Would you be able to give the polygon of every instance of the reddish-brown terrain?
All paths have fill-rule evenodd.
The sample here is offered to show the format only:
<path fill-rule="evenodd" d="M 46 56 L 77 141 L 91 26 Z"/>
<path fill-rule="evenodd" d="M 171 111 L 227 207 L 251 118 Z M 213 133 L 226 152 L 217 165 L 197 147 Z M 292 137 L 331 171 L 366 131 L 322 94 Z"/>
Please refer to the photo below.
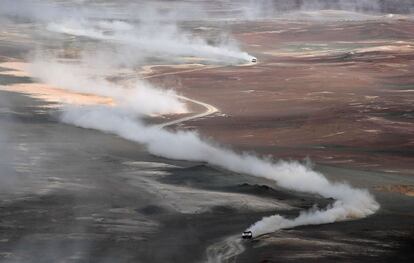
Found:
<path fill-rule="evenodd" d="M 171 69 L 175 74 L 157 75 L 169 71 L 166 67 L 153 67 L 151 81 L 166 86 L 180 84 L 179 93 L 212 104 L 223 113 L 209 118 L 187 122 L 186 126 L 195 126 L 206 136 L 210 136 L 224 144 L 245 150 L 253 150 L 279 158 L 302 158 L 309 157 L 314 161 L 326 164 L 377 170 L 396 171 L 412 175 L 414 163 L 414 74 L 414 22 L 407 20 L 379 20 L 358 22 L 294 22 L 276 21 L 233 24 L 231 28 L 235 36 L 250 53 L 258 56 L 258 64 L 248 66 L 226 66 L 179 73 L 177 69 Z"/>

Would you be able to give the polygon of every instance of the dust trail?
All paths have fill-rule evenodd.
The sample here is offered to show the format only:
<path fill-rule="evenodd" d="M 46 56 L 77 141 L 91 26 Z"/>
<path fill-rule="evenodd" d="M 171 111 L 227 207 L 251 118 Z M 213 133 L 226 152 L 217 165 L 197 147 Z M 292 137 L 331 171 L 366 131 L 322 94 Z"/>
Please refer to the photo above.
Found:
<path fill-rule="evenodd" d="M 86 63 L 84 58 L 81 59 L 82 63 L 78 64 L 73 64 L 58 62 L 57 59 L 45 58 L 36 58 L 31 64 L 29 68 L 32 75 L 44 82 L 52 85 L 58 87 L 77 92 L 91 94 L 113 98 L 117 106 L 135 114 L 142 115 L 175 114 L 187 113 L 186 105 L 178 99 L 178 95 L 172 90 L 168 90 L 157 88 L 145 81 L 137 79 L 132 82 L 126 87 L 121 87 L 113 82 L 107 80 L 102 75 L 107 69 L 98 68 L 97 66 Z"/>
<path fill-rule="evenodd" d="M 332 198 L 336 200 L 334 204 L 323 210 L 313 210 L 304 212 L 294 219 L 288 219 L 277 215 L 265 218 L 248 228 L 256 236 L 282 229 L 303 225 L 321 224 L 366 217 L 378 210 L 379 206 L 371 194 L 366 190 L 354 188 L 344 183 L 330 182 L 320 173 L 297 162 L 276 161 L 266 160 L 250 154 L 244 153 L 239 154 L 233 151 L 219 146 L 214 143 L 202 140 L 197 133 L 186 131 L 171 132 L 155 126 L 146 126 L 130 114 L 128 115 L 122 112 L 107 108 L 67 108 L 62 115 L 62 121 L 86 128 L 92 128 L 115 134 L 127 139 L 144 144 L 152 154 L 173 159 L 193 161 L 201 161 L 236 172 L 269 179 L 275 181 L 278 185 L 287 189 L 319 195 L 326 198 Z"/>
<path fill-rule="evenodd" d="M 242 241 L 239 236 L 231 236 L 222 241 L 214 244 L 208 247 L 206 252 L 207 256 L 207 262 L 209 263 L 232 262 L 236 262 L 236 256 L 241 254 L 245 251 L 245 247 L 243 246 Z"/>
<path fill-rule="evenodd" d="M 245 62 L 250 62 L 254 57 L 245 52 L 241 51 L 234 42 L 221 40 L 217 45 L 211 45 L 203 38 L 197 37 L 190 33 L 184 32 L 175 25 L 169 25 L 154 23 L 144 23 L 137 27 L 132 24 L 120 21 L 114 21 L 110 23 L 105 21 L 101 21 L 97 23 L 85 20 L 83 21 L 69 20 L 67 21 L 50 23 L 47 27 L 49 31 L 77 36 L 87 37 L 140 49 L 141 51 L 145 51 L 147 56 L 152 56 L 161 54 L 171 56 L 190 56 L 200 58 L 217 60 L 227 64 L 235 64 Z"/>
<path fill-rule="evenodd" d="M 196 132 L 182 131 L 171 132 L 158 126 L 147 126 L 141 120 L 144 115 L 178 113 L 183 111 L 182 104 L 175 94 L 153 89 L 148 83 L 138 83 L 132 91 L 119 88 L 114 84 L 96 77 L 94 73 L 82 67 L 73 75 L 67 66 L 60 69 L 57 65 L 47 64 L 36 67 L 49 70 L 37 74 L 43 81 L 74 90 L 113 97 L 120 103 L 128 107 L 92 107 L 76 108 L 70 107 L 63 109 L 61 118 L 63 122 L 86 128 L 95 129 L 114 134 L 129 140 L 144 144 L 152 154 L 172 159 L 205 162 L 235 172 L 268 179 L 282 187 L 290 190 L 309 193 L 336 200 L 332 205 L 324 209 L 304 211 L 296 218 L 291 219 L 276 215 L 264 218 L 247 229 L 252 231 L 254 237 L 282 229 L 303 225 L 321 224 L 366 217 L 374 213 L 379 209 L 379 205 L 368 191 L 354 188 L 344 183 L 330 182 L 320 173 L 297 162 L 276 161 L 260 158 L 252 154 L 238 153 L 220 146 L 213 142 L 202 139 Z M 86 18 L 77 20 L 66 20 L 50 23 L 48 27 L 50 31 L 92 38 L 111 43 L 136 47 L 139 52 L 164 55 L 205 57 L 223 60 L 250 60 L 252 56 L 231 45 L 209 45 L 206 40 L 184 32 L 175 25 L 169 26 L 164 23 L 141 23 L 137 25 L 119 21 L 98 20 L 97 22 Z M 243 251 L 230 242 L 224 244 L 229 248 L 215 257 L 225 259 Z"/>
<path fill-rule="evenodd" d="M 361 218 L 371 215 L 379 209 L 379 205 L 368 191 L 351 187 L 344 183 L 330 182 L 320 173 L 297 162 L 276 161 L 260 158 L 252 154 L 238 153 L 201 138 L 196 132 L 182 131 L 171 132 L 158 126 L 149 126 L 144 124 L 141 119 L 145 115 L 157 114 L 180 113 L 186 110 L 174 94 L 158 90 L 144 83 L 139 83 L 130 90 L 122 89 L 104 79 L 97 79 L 81 66 L 77 74 L 71 74 L 67 67 L 60 67 L 47 61 L 45 65 L 39 65 L 36 69 L 47 69 L 47 72 L 37 72 L 36 76 L 46 82 L 77 91 L 113 97 L 118 101 L 118 107 L 89 107 L 79 108 L 67 107 L 62 110 L 61 121 L 85 128 L 95 129 L 116 135 L 129 140 L 146 145 L 149 152 L 155 155 L 172 159 L 205 162 L 211 165 L 221 167 L 231 171 L 272 180 L 278 185 L 290 190 L 309 193 L 337 200 L 325 209 L 314 209 L 300 213 L 298 217 L 292 219 L 276 215 L 264 218 L 247 229 L 252 231 L 254 237 L 282 229 L 303 225 L 314 225 Z M 231 63 L 241 61 L 251 61 L 252 57 L 248 53 L 240 51 L 237 46 L 227 42 L 211 45 L 204 39 L 183 31 L 175 25 L 169 26 L 162 23 L 143 23 L 138 26 L 130 23 L 105 19 L 95 22 L 85 17 L 81 19 L 66 19 L 56 22 L 50 22 L 47 27 L 49 31 L 96 39 L 116 45 L 132 47 L 138 53 L 148 53 L 152 56 L 166 56 L 172 58 L 179 56 L 188 56 L 208 58 Z M 229 261 L 245 250 L 239 238 L 231 237 L 207 249 L 207 255 L 210 262 Z"/>
<path fill-rule="evenodd" d="M 313 210 L 302 212 L 297 218 L 291 219 L 276 215 L 264 218 L 247 229 L 253 233 L 253 237 L 283 229 L 303 225 L 321 224 L 366 217 L 374 213 L 379 209 L 379 205 L 367 190 L 354 188 L 344 183 L 330 182 L 320 173 L 297 162 L 278 161 L 263 159 L 251 154 L 243 153 L 238 153 L 220 146 L 213 142 L 204 140 L 195 132 L 183 131 L 174 132 L 163 129 L 159 126 L 149 126 L 144 124 L 140 118 L 150 112 L 166 113 L 176 107 L 165 107 L 176 101 L 163 100 L 166 104 L 160 102 L 160 98 L 151 93 L 139 94 L 135 97 L 131 97 L 128 93 L 118 92 L 119 88 L 112 84 L 108 89 L 102 90 L 110 95 L 115 91 L 117 99 L 130 101 L 129 105 L 138 105 L 150 100 L 151 111 L 135 107 L 124 108 L 110 107 L 74 108 L 70 107 L 63 110 L 61 118 L 63 122 L 86 128 L 91 128 L 114 134 L 129 140 L 146 145 L 149 152 L 155 155 L 172 159 L 205 162 L 231 171 L 269 179 L 282 187 L 290 190 L 309 193 L 336 200 L 331 206 L 321 210 Z M 83 74 L 73 74 L 62 82 L 55 85 L 66 85 L 70 88 L 83 87 L 94 87 L 92 82 L 83 82 L 77 76 Z M 226 248 L 222 254 L 216 253 L 215 259 L 234 257 L 236 253 L 241 253 L 242 249 L 230 249 Z M 120 34 L 121 37 L 107 36 L 91 29 L 93 33 L 106 40 L 122 40 L 126 35 Z M 188 45 L 186 40 L 178 44 Z M 159 52 L 164 52 L 158 45 Z M 225 247 L 232 247 L 225 242 Z M 124 41 L 130 41 L 128 36 Z M 100 89 L 93 89 L 92 93 Z M 123 30 L 129 30 L 123 26 Z M 213 258 L 214 253 L 209 256 Z M 132 42 L 136 41 L 132 37 Z M 168 94 L 164 97 L 168 99 Z M 161 110 L 160 105 L 164 105 Z"/>
<path fill-rule="evenodd" d="M 113 109 L 100 107 L 98 108 L 66 108 L 62 114 L 62 121 L 84 128 L 91 128 L 118 135 L 129 140 L 144 144 L 152 154 L 171 159 L 206 162 L 211 165 L 222 167 L 231 171 L 269 179 L 274 181 L 280 186 L 290 190 L 311 193 L 327 198 L 332 198 L 336 200 L 333 204 L 325 209 L 319 210 L 315 209 L 301 213 L 297 218 L 291 219 L 276 215 L 264 218 L 247 229 L 253 232 L 253 237 L 283 229 L 303 225 L 314 225 L 361 218 L 371 215 L 379 209 L 379 205 L 368 191 L 354 188 L 344 183 L 329 182 L 322 174 L 297 162 L 275 161 L 263 159 L 253 155 L 245 153 L 239 154 L 233 151 L 219 146 L 214 143 L 202 140 L 196 132 L 180 131 L 174 132 L 165 130 L 156 126 L 146 126 L 132 115 Z M 227 249 L 224 254 L 215 258 L 228 257 L 230 253 Z"/>

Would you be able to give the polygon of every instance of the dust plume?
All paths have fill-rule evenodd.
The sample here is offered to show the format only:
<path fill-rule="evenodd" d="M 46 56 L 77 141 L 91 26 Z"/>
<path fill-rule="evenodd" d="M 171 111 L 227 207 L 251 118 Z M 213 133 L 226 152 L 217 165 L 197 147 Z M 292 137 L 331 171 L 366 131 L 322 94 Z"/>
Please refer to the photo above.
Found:
<path fill-rule="evenodd" d="M 108 69 L 103 67 L 94 67 L 89 64 L 87 59 L 81 59 L 81 64 L 68 63 L 60 62 L 52 58 L 45 58 L 37 57 L 31 64 L 29 69 L 32 75 L 44 82 L 62 88 L 77 92 L 98 95 L 112 98 L 119 107 L 137 114 L 144 115 L 177 114 L 188 112 L 185 104 L 178 99 L 176 93 L 172 90 L 166 90 L 157 88 L 142 80 L 135 80 L 131 82 L 125 87 L 121 87 L 113 82 L 107 80 L 103 74 L 108 73 Z"/>
<path fill-rule="evenodd" d="M 152 126 L 147 126 L 132 116 L 109 108 L 68 108 L 63 111 L 61 118 L 63 122 L 86 128 L 91 128 L 118 135 L 126 139 L 146 145 L 150 153 L 159 156 L 177 160 L 200 161 L 227 169 L 231 171 L 269 179 L 274 181 L 280 186 L 287 189 L 319 195 L 328 198 L 333 198 L 337 201 L 325 210 L 313 210 L 301 213 L 297 218 L 293 219 L 284 218 L 278 215 L 266 218 L 253 225 L 249 229 L 256 236 L 275 231 L 284 228 L 289 228 L 301 225 L 320 224 L 366 217 L 374 213 L 380 206 L 366 190 L 356 189 L 344 183 L 331 183 L 321 174 L 297 162 L 274 161 L 262 159 L 256 156 L 245 153 L 239 154 L 233 151 L 219 146 L 212 142 L 202 140 L 198 134 L 194 132 L 182 131 L 172 132 Z"/>
<path fill-rule="evenodd" d="M 235 172 L 272 180 L 280 186 L 290 190 L 309 193 L 336 200 L 332 205 L 322 210 L 315 209 L 303 212 L 296 219 L 285 218 L 278 215 L 267 217 L 248 228 L 256 236 L 282 229 L 303 225 L 328 223 L 365 217 L 374 213 L 379 209 L 379 205 L 368 191 L 354 188 L 344 183 L 330 182 L 320 173 L 297 162 L 278 161 L 263 159 L 251 154 L 236 152 L 201 138 L 196 132 L 182 131 L 169 131 L 158 126 L 147 126 L 142 119 L 145 115 L 181 113 L 186 112 L 186 108 L 173 91 L 160 90 L 145 82 L 138 81 L 128 87 L 122 87 L 106 78 L 98 64 L 107 64 L 104 62 L 92 64 L 72 64 L 41 58 L 34 61 L 32 71 L 34 76 L 47 83 L 74 91 L 112 97 L 117 103 L 112 107 L 64 107 L 60 119 L 65 123 L 118 135 L 123 138 L 145 145 L 151 154 L 171 159 L 203 162 Z M 91 13 L 84 11 L 74 17 L 66 16 L 55 21 L 43 22 L 50 32 L 97 40 L 117 47 L 122 46 L 128 47 L 144 58 L 188 56 L 213 60 L 229 64 L 251 61 L 253 57 L 246 52 L 241 51 L 234 41 L 220 41 L 213 45 L 203 38 L 181 28 L 171 15 L 167 24 L 161 17 L 163 13 L 153 12 L 161 16 L 146 21 L 146 15 L 137 15 L 140 19 L 138 23 L 122 21 L 114 16 L 102 18 L 104 14 Z M 251 17 L 259 16 L 265 11 L 272 15 L 273 10 L 290 8 L 287 1 L 265 1 L 263 6 L 250 1 L 248 9 L 254 9 Z M 295 1 L 293 8 L 302 9 L 325 8 L 325 2 L 313 1 L 316 5 L 303 1 Z M 361 3 L 372 3 L 368 1 L 353 2 L 357 11 Z M 54 14 L 60 14 L 54 6 L 50 12 Z M 346 1 L 337 1 L 339 9 Z M 361 9 L 376 9 L 363 5 Z"/>
<path fill-rule="evenodd" d="M 207 40 L 203 38 L 184 31 L 175 24 L 158 22 L 154 22 L 148 23 L 144 22 L 136 25 L 120 21 L 114 21 L 110 22 L 104 21 L 96 22 L 86 20 L 82 21 L 68 20 L 66 21 L 50 23 L 47 27 L 49 31 L 82 37 L 86 37 L 133 48 L 137 48 L 148 58 L 152 56 L 168 56 L 172 57 L 183 56 L 189 56 L 204 59 L 211 59 L 226 64 L 234 64 L 251 61 L 253 57 L 246 52 L 242 52 L 234 41 L 223 39 L 216 39 L 217 44 L 213 45 L 209 44 Z"/>
<path fill-rule="evenodd" d="M 56 59 L 49 60 L 42 58 L 35 60 L 32 73 L 44 82 L 60 87 L 80 92 L 97 94 L 114 98 L 117 103 L 112 107 L 66 107 L 62 110 L 61 121 L 85 128 L 97 129 L 145 145 L 150 153 L 170 159 L 205 162 L 211 165 L 221 167 L 231 171 L 269 179 L 274 181 L 280 186 L 291 190 L 309 193 L 336 200 L 332 205 L 322 210 L 312 210 L 301 213 L 297 218 L 289 219 L 277 215 L 263 219 L 249 228 L 255 236 L 281 229 L 303 225 L 328 223 L 365 217 L 371 215 L 379 208 L 378 204 L 366 190 L 354 188 L 344 183 L 329 182 L 322 174 L 297 162 L 278 161 L 263 159 L 251 154 L 238 153 L 201 138 L 196 132 L 182 131 L 173 132 L 159 127 L 145 125 L 142 119 L 145 115 L 179 113 L 185 112 L 186 108 L 173 91 L 163 91 L 139 80 L 129 87 L 123 87 L 107 79 L 113 69 L 109 60 L 104 59 L 98 63 L 92 63 L 83 56 L 80 64 L 61 63 Z M 205 40 L 179 28 L 177 24 L 169 25 L 155 18 L 149 22 L 132 23 L 118 20 L 92 19 L 86 17 L 77 20 L 65 19 L 47 24 L 50 31 L 96 39 L 117 46 L 128 46 L 136 48 L 136 53 L 148 53 L 152 55 L 175 56 L 191 56 L 218 59 L 241 59 L 250 60 L 250 55 L 237 49 L 219 45 L 215 46 L 209 44 Z M 109 65 L 106 69 L 103 65 Z"/>
<path fill-rule="evenodd" d="M 197 36 L 190 30 L 185 30 L 182 21 L 209 19 L 208 14 L 204 9 L 207 2 L 182 3 L 178 2 L 167 5 L 161 1 L 130 3 L 124 3 L 120 6 L 114 1 L 109 1 L 102 3 L 89 1 L 75 2 L 53 2 L 41 0 L 35 1 L 17 1 L 5 0 L 0 3 L 0 17 L 13 18 L 24 21 L 36 21 L 41 29 L 45 28 L 51 32 L 89 38 L 117 45 L 123 45 L 133 49 L 133 54 L 137 48 L 142 56 L 150 59 L 154 57 L 168 57 L 187 56 L 215 61 L 224 64 L 234 64 L 250 62 L 254 57 L 239 49 L 237 42 L 228 37 L 221 37 L 228 34 L 228 32 L 219 33 L 208 39 L 202 36 Z"/>

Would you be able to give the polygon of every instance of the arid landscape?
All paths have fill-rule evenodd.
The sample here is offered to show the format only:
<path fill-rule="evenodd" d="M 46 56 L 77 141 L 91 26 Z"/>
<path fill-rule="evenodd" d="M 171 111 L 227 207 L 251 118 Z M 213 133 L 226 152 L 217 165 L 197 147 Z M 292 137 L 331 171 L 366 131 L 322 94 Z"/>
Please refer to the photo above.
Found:
<path fill-rule="evenodd" d="M 217 68 L 194 72 L 175 74 L 182 84 L 180 91 L 205 101 L 212 102 L 227 116 L 196 121 L 191 124 L 217 139 L 244 149 L 253 149 L 282 158 L 303 158 L 308 156 L 319 163 L 357 167 L 362 169 L 389 170 L 405 173 L 412 173 L 413 127 L 413 97 L 412 93 L 414 44 L 408 40 L 414 37 L 413 22 L 404 20 L 337 23 L 327 25 L 323 22 L 269 22 L 244 25 L 235 25 L 234 34 L 254 54 L 258 54 L 260 63 L 250 67 Z"/>
<path fill-rule="evenodd" d="M 0 216 L 0 262 L 407 262 L 413 262 L 414 256 L 414 3 L 401 0 L 398 7 L 385 0 L 347 1 L 117 1 L 5 1 L 0 6 Z M 252 239 L 241 239 L 243 231 L 252 233 Z"/>

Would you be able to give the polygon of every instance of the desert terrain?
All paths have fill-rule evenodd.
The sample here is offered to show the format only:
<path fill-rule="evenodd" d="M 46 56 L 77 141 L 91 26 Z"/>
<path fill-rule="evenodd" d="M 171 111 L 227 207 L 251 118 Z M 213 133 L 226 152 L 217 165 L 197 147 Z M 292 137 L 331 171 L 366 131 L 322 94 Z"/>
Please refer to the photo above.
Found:
<path fill-rule="evenodd" d="M 29 18 L 14 17 L 1 20 L 4 26 L 0 34 L 0 262 L 352 262 L 411 262 L 414 258 L 414 120 L 414 19 L 408 14 L 370 14 L 333 10 L 292 13 L 259 19 L 228 19 L 235 15 L 234 5 L 210 5 L 210 19 L 192 18 L 175 21 L 177 27 L 187 30 L 196 41 L 174 32 L 174 41 L 167 37 L 156 40 L 171 48 L 167 51 L 154 42 L 145 43 L 138 37 L 131 40 L 123 34 L 111 34 L 110 30 L 123 32 L 131 26 L 139 27 L 146 16 L 118 20 L 121 12 L 104 17 L 83 18 L 94 26 L 62 24 Z M 231 160 L 246 152 L 278 167 L 280 160 L 292 161 L 291 174 L 295 174 L 296 165 L 321 174 L 332 182 L 347 182 L 350 186 L 369 191 L 380 207 L 368 215 L 281 228 L 245 241 L 239 237 L 248 227 L 276 213 L 290 220 L 315 211 L 329 211 L 336 204 L 334 196 L 283 186 L 279 181 L 251 174 L 215 159 L 211 152 L 223 157 L 221 147 L 230 151 Z M 231 35 L 241 51 L 215 49 L 216 33 L 223 31 Z M 187 155 L 188 148 L 180 140 L 187 136 L 212 144 L 213 150 L 201 144 L 201 149 Z M 136 127 L 149 133 L 142 135 L 130 134 Z M 128 124 L 119 121 L 112 123 L 112 111 Z M 158 148 L 167 133 L 166 147 Z M 91 29 L 110 27 L 102 33 Z M 197 38 L 208 39 L 206 46 Z M 144 60 L 139 53 L 149 53 Z M 98 115 L 103 107 L 105 116 Z M 129 123 L 130 119 L 142 126 Z"/>

